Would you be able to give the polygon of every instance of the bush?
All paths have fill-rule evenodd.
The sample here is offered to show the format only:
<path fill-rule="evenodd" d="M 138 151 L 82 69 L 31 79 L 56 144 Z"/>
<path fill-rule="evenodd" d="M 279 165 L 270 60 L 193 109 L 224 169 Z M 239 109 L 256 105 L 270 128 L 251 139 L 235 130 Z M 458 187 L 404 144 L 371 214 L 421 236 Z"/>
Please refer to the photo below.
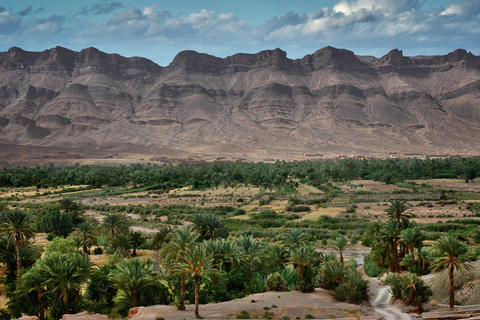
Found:
<path fill-rule="evenodd" d="M 235 208 L 237 209 L 233 210 L 232 215 L 233 213 L 233 216 L 243 215 L 246 214 L 246 210 L 239 208 Z"/>
<path fill-rule="evenodd" d="M 98 255 L 103 254 L 103 249 L 100 247 L 96 247 L 95 249 L 94 247 L 93 253 L 94 255 Z"/>
<path fill-rule="evenodd" d="M 385 282 L 391 286 L 391 291 L 394 298 L 402 300 L 406 306 L 412 305 L 417 307 L 420 314 L 423 310 L 422 305 L 428 302 L 433 293 L 431 289 L 427 286 L 425 284 L 423 280 L 414 274 L 409 273 L 402 275 L 390 274 L 386 277 Z"/>
<path fill-rule="evenodd" d="M 337 259 L 333 259 L 329 261 L 326 261 L 320 271 L 319 285 L 323 288 L 328 290 L 332 290 L 339 286 L 344 277 L 346 273 L 346 270 L 344 265 L 340 263 Z"/>
<path fill-rule="evenodd" d="M 358 303 L 364 300 L 368 300 L 369 281 L 363 279 L 362 275 L 355 272 L 349 272 L 339 286 L 334 289 L 333 298 L 338 301 L 345 301 L 349 303 Z"/>
<path fill-rule="evenodd" d="M 269 291 L 286 291 L 287 289 L 287 283 L 278 272 L 276 272 L 269 275 L 268 275 L 265 281 L 265 286 L 268 292 Z"/>
<path fill-rule="evenodd" d="M 235 315 L 235 319 L 250 319 L 250 315 L 247 311 L 243 310 L 240 313 Z"/>
<path fill-rule="evenodd" d="M 51 241 L 57 236 L 53 233 L 48 233 L 47 238 L 48 241 Z"/>

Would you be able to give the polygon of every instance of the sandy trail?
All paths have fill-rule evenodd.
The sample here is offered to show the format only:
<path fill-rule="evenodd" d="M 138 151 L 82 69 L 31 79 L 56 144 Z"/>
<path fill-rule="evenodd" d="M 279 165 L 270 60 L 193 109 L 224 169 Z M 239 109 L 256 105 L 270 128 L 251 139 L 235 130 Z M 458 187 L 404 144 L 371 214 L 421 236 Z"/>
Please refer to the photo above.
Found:
<path fill-rule="evenodd" d="M 380 286 L 380 281 L 374 278 L 369 278 L 370 282 L 376 284 L 370 291 L 375 294 L 375 297 L 370 301 L 371 305 L 376 313 L 381 315 L 387 320 L 411 320 L 411 317 L 407 314 L 402 312 L 397 308 L 391 304 L 392 295 L 389 286 Z"/>

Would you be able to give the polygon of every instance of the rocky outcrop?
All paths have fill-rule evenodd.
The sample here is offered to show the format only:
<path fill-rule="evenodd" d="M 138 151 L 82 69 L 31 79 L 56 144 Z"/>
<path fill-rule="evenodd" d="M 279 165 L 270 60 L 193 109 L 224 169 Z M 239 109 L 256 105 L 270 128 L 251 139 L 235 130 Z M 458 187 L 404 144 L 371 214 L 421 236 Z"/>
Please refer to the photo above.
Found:
<path fill-rule="evenodd" d="M 0 143 L 119 149 L 126 146 L 174 148 L 186 151 L 205 150 L 224 143 L 235 145 L 238 150 L 258 149 L 262 151 L 280 153 L 305 152 L 362 153 L 408 150 L 412 152 L 462 152 L 480 147 L 480 105 L 480 58 L 461 48 L 445 55 L 408 57 L 396 48 L 378 59 L 370 56 L 359 57 L 349 50 L 326 47 L 299 59 L 289 59 L 286 52 L 278 48 L 251 54 L 240 53 L 224 58 L 193 51 L 181 51 L 168 66 L 162 67 L 147 59 L 138 57 L 129 58 L 102 52 L 95 48 L 87 48 L 78 52 L 59 47 L 40 52 L 29 52 L 13 46 L 6 52 L 0 52 Z"/>

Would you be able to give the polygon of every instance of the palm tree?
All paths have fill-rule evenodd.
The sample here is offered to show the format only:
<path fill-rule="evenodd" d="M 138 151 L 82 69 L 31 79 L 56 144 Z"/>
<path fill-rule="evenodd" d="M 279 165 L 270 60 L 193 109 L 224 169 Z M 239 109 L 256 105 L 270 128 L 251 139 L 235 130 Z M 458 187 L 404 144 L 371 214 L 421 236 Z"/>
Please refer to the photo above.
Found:
<path fill-rule="evenodd" d="M 282 234 L 281 239 L 282 243 L 290 249 L 296 248 L 301 246 L 308 245 L 308 238 L 306 233 L 302 230 L 295 228 L 291 229 L 289 229 L 286 233 Z"/>
<path fill-rule="evenodd" d="M 117 264 L 116 269 L 110 272 L 108 279 L 119 289 L 122 290 L 130 295 L 133 308 L 138 306 L 138 296 L 140 292 L 152 284 L 156 277 L 153 270 L 153 263 L 136 257 L 131 259 L 124 259 Z"/>
<path fill-rule="evenodd" d="M 136 253 L 137 247 L 145 243 L 145 238 L 142 232 L 138 231 L 130 232 L 131 244 L 133 248 L 132 253 L 132 257 L 136 257 L 137 254 Z"/>
<path fill-rule="evenodd" d="M 74 205 L 74 201 L 70 198 L 61 198 L 63 199 L 59 200 L 60 209 L 65 211 L 68 215 Z"/>
<path fill-rule="evenodd" d="M 206 247 L 202 245 L 198 245 L 196 246 L 187 248 L 187 249 L 183 258 L 178 265 L 178 267 L 186 272 L 190 276 L 193 278 L 195 285 L 195 315 L 197 319 L 202 319 L 199 313 L 199 282 L 202 277 L 209 279 L 209 275 L 214 271 L 213 264 L 213 255 L 208 253 Z"/>
<path fill-rule="evenodd" d="M 45 310 L 45 304 L 43 300 L 43 296 L 47 291 L 47 280 L 42 272 L 37 268 L 33 266 L 27 273 L 23 274 L 17 286 L 16 290 L 17 294 L 22 295 L 27 294 L 36 290 L 39 303 L 39 316 L 40 320 L 44 320 Z"/>
<path fill-rule="evenodd" d="M 423 234 L 416 225 L 415 227 L 406 229 L 401 232 L 400 237 L 400 241 L 406 245 L 408 249 L 411 256 L 412 266 L 412 268 L 416 265 L 414 251 L 415 246 L 416 246 L 423 241 Z M 420 265 L 420 261 L 419 259 L 419 263 Z"/>
<path fill-rule="evenodd" d="M 389 220 L 386 224 L 384 230 L 385 235 L 390 239 L 392 244 L 392 248 L 393 264 L 396 272 L 400 272 L 399 262 L 398 255 L 398 241 L 400 237 L 400 235 L 402 231 L 401 226 L 399 222 L 395 220 Z"/>
<path fill-rule="evenodd" d="M 262 242 L 258 241 L 254 241 L 253 236 L 242 235 L 236 239 L 236 243 L 240 250 L 242 257 L 242 261 L 247 265 L 249 278 L 250 280 L 252 277 L 252 268 L 254 263 L 259 262 L 263 258 L 265 254 L 265 250 L 266 246 Z"/>
<path fill-rule="evenodd" d="M 126 216 L 125 215 L 115 214 L 107 214 L 104 218 L 103 223 L 102 221 L 102 226 L 111 237 L 113 237 L 118 233 L 123 233 L 127 231 L 129 227 L 129 221 L 128 221 Z"/>
<path fill-rule="evenodd" d="M 409 228 L 402 231 L 400 235 L 400 242 L 401 242 L 406 245 L 410 253 L 412 265 L 412 269 L 416 264 L 415 260 L 414 251 L 414 247 L 416 243 L 416 237 L 415 232 L 413 228 Z"/>
<path fill-rule="evenodd" d="M 314 257 L 314 252 L 315 254 L 313 247 L 309 247 L 302 246 L 304 247 L 299 247 L 292 250 L 290 254 L 290 262 L 297 266 L 298 266 L 299 273 L 300 277 L 300 281 L 303 281 L 305 277 L 305 267 L 311 264 Z"/>
<path fill-rule="evenodd" d="M 0 261 L 6 265 L 7 271 L 7 279 L 16 280 L 17 260 L 16 248 L 10 237 L 4 235 L 0 237 Z M 41 252 L 38 247 L 33 245 L 28 241 L 25 242 L 20 251 L 21 266 L 28 268 L 35 264 L 35 262 L 41 257 Z"/>
<path fill-rule="evenodd" d="M 217 216 L 209 214 L 203 214 L 201 213 L 194 216 L 193 221 L 202 239 L 215 239 L 218 237 L 225 237 L 228 232 L 224 222 Z"/>
<path fill-rule="evenodd" d="M 80 236 L 82 240 L 83 254 L 86 255 L 90 253 L 90 246 L 96 243 L 95 230 L 94 226 L 89 222 L 87 221 L 79 224 L 76 228 L 76 233 Z"/>
<path fill-rule="evenodd" d="M 441 256 L 437 258 L 432 266 L 432 271 L 440 271 L 442 272 L 448 268 L 450 285 L 450 309 L 453 309 L 454 305 L 454 269 L 457 270 L 464 268 L 470 271 L 473 267 L 462 254 L 466 252 L 467 248 L 465 244 L 459 241 L 456 236 L 450 235 L 444 235 L 433 244 L 434 250 Z"/>
<path fill-rule="evenodd" d="M 111 240 L 112 247 L 120 258 L 124 258 L 128 257 L 130 248 L 132 243 L 131 236 L 130 234 L 126 233 L 117 233 Z"/>
<path fill-rule="evenodd" d="M 173 232 L 169 232 L 166 237 L 167 243 L 160 251 L 160 256 L 169 264 L 173 264 L 177 263 L 182 260 L 184 256 L 187 249 L 195 244 L 199 239 L 199 235 L 194 233 L 194 226 L 185 226 L 184 228 L 178 229 Z M 181 284 L 179 301 L 178 310 L 185 310 L 184 298 L 185 290 L 186 273 L 182 270 L 180 270 L 181 280 Z"/>
<path fill-rule="evenodd" d="M 208 240 L 203 242 L 209 252 L 213 254 L 214 261 L 214 265 L 219 268 L 223 268 L 228 273 L 234 265 L 241 262 L 241 253 L 240 249 L 237 244 L 233 241 L 229 239 L 219 239 L 215 240 Z"/>
<path fill-rule="evenodd" d="M 402 201 L 401 201 L 397 199 L 392 201 L 389 207 L 385 210 L 390 219 L 397 220 L 395 221 L 400 222 L 402 218 L 410 218 L 410 214 L 405 214 L 405 211 L 408 210 L 408 206 Z"/>
<path fill-rule="evenodd" d="M 5 211 L 0 214 L 0 229 L 1 233 L 8 236 L 13 239 L 16 251 L 17 267 L 17 274 L 21 268 L 21 257 L 20 253 L 21 247 L 23 247 L 28 239 L 34 237 L 34 228 L 30 225 L 34 222 L 32 218 L 29 214 L 17 209 L 12 211 Z"/>
<path fill-rule="evenodd" d="M 343 255 L 343 251 L 349 246 L 347 239 L 344 236 L 340 235 L 332 241 L 331 246 L 339 252 L 340 259 L 340 263 L 344 263 Z"/>
<path fill-rule="evenodd" d="M 78 253 L 70 254 L 62 254 L 58 252 L 45 253 L 46 254 L 38 263 L 39 270 L 47 280 L 47 285 L 55 294 L 55 299 L 57 302 L 62 301 L 66 311 L 70 310 L 69 306 L 70 300 L 69 292 L 73 290 L 74 294 L 73 300 L 74 304 L 73 312 L 77 312 L 81 287 L 88 281 L 94 265 L 87 256 L 84 256 Z"/>
<path fill-rule="evenodd" d="M 76 271 L 75 277 L 78 282 L 82 284 L 88 282 L 93 271 L 94 264 L 88 257 L 83 255 L 75 254 L 72 259 L 73 264 L 75 265 Z M 76 313 L 78 312 L 78 306 L 80 295 L 80 288 L 76 287 L 74 290 L 74 308 L 73 312 Z"/>

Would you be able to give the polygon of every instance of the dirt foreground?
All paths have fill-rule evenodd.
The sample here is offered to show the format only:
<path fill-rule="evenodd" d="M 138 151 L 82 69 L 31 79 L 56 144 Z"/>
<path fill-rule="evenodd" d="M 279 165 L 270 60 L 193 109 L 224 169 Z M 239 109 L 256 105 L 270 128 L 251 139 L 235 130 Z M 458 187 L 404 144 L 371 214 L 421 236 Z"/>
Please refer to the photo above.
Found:
<path fill-rule="evenodd" d="M 361 316 L 366 316 L 371 314 L 371 309 L 368 304 L 362 305 L 356 305 L 334 301 L 331 297 L 330 291 L 321 289 L 317 289 L 311 293 L 303 293 L 295 291 L 289 292 L 269 292 L 254 294 L 241 299 L 237 299 L 227 302 L 206 304 L 199 307 L 200 314 L 207 319 L 232 319 L 243 310 L 248 312 L 251 318 L 265 318 L 265 312 L 269 312 L 272 318 L 277 319 L 287 316 L 291 319 L 298 317 L 304 319 L 307 314 L 311 314 L 316 318 L 344 318 L 353 317 L 357 319 Z M 161 305 L 149 307 L 141 307 L 130 309 L 129 318 L 133 320 L 148 319 L 154 320 L 158 317 L 162 317 L 166 319 L 195 319 L 194 312 L 194 305 L 186 305 L 186 311 L 180 311 L 174 306 L 168 306 Z"/>

